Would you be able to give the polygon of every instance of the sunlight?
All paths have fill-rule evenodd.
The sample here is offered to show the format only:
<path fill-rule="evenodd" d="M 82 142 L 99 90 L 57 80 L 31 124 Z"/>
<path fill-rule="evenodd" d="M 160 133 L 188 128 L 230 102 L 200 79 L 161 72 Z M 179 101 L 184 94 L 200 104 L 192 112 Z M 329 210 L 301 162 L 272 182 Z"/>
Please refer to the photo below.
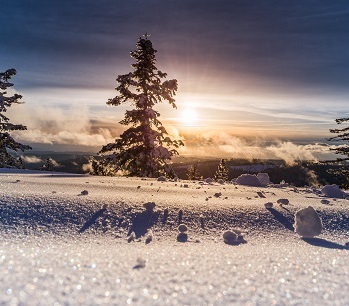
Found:
<path fill-rule="evenodd" d="M 198 115 L 196 110 L 193 108 L 186 108 L 182 111 L 180 119 L 181 123 L 185 126 L 193 126 L 197 123 L 198 119 Z"/>

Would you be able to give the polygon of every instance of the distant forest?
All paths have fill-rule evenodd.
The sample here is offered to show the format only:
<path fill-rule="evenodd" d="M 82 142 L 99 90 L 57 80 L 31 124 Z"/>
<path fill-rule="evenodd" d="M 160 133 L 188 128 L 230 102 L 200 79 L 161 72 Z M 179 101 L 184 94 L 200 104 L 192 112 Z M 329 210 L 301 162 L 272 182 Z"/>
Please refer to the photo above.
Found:
<path fill-rule="evenodd" d="M 272 183 L 279 183 L 283 180 L 288 183 L 298 187 L 309 185 L 314 186 L 329 184 L 336 184 L 348 189 L 348 183 L 347 176 L 338 170 L 343 169 L 343 165 L 327 163 L 299 162 L 291 166 L 286 164 L 281 160 L 260 160 L 256 159 L 252 160 L 242 159 L 227 159 L 226 164 L 229 169 L 229 181 L 244 173 L 256 173 L 261 172 L 268 173 Z M 52 158 L 57 164 L 53 167 L 53 171 L 81 174 L 87 173 L 86 167 L 91 159 L 91 155 L 80 153 L 34 152 L 22 153 L 23 156 L 37 156 L 37 162 L 25 163 L 26 169 L 37 170 L 41 170 L 47 158 Z M 200 176 L 204 178 L 213 178 L 221 159 L 203 159 L 192 157 L 183 157 L 181 156 L 173 159 L 173 168 L 175 172 L 180 179 L 188 179 L 188 168 L 195 163 L 197 163 Z M 349 169 L 348 165 L 344 163 L 344 168 Z"/>

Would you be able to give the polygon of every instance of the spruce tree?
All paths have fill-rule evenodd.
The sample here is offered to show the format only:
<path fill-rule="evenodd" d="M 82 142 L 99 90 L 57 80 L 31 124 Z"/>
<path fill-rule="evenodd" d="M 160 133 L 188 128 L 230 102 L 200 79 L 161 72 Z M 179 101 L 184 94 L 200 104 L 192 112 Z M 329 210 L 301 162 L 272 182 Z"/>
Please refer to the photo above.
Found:
<path fill-rule="evenodd" d="M 54 166 L 52 161 L 51 158 L 47 158 L 45 163 L 42 167 L 41 169 L 44 171 L 53 171 L 53 168 Z"/>
<path fill-rule="evenodd" d="M 348 141 L 349 139 L 349 128 L 348 126 L 341 129 L 330 129 L 330 132 L 339 135 L 330 138 L 329 140 L 344 141 Z M 349 148 L 348 144 L 345 144 L 341 145 L 336 148 L 332 149 L 337 154 L 343 155 L 348 157 L 342 158 L 338 158 L 337 161 L 342 161 L 349 160 Z M 349 121 L 349 118 L 341 118 L 335 120 L 337 124 L 341 124 Z"/>
<path fill-rule="evenodd" d="M 102 159 L 94 157 L 93 156 L 90 160 L 90 165 L 89 174 L 93 175 L 104 176 L 113 176 L 117 175 L 117 170 L 114 168 L 110 162 L 109 164 L 107 159 Z"/>
<path fill-rule="evenodd" d="M 10 132 L 17 130 L 27 130 L 26 126 L 18 124 L 13 124 L 9 122 L 9 118 L 4 115 L 8 108 L 12 106 L 12 104 L 20 104 L 25 103 L 19 100 L 23 97 L 15 92 L 13 95 L 8 96 L 7 91 L 8 88 L 14 85 L 8 81 L 16 74 L 16 69 L 10 69 L 0 74 L 0 167 L 4 167 L 23 168 L 23 164 L 21 158 L 16 158 L 9 153 L 9 151 L 14 151 L 14 152 L 27 150 L 32 148 L 30 146 L 21 144 L 22 143 L 17 142 L 11 137 Z"/>
<path fill-rule="evenodd" d="M 170 177 L 174 175 L 170 162 L 171 158 L 178 153 L 176 149 L 184 143 L 179 140 L 172 140 L 164 127 L 158 118 L 160 113 L 152 108 L 157 104 L 166 101 L 174 108 L 177 108 L 173 97 L 177 89 L 177 80 L 164 80 L 168 74 L 162 72 L 155 67 L 156 61 L 156 52 L 147 34 L 137 40 L 136 49 L 129 54 L 136 61 L 132 65 L 133 71 L 127 74 L 117 76 L 117 86 L 118 96 L 108 100 L 107 105 L 117 106 L 126 103 L 130 103 L 135 108 L 132 110 L 127 110 L 124 119 L 119 123 L 130 127 L 121 134 L 114 142 L 103 146 L 99 153 L 104 157 L 103 163 L 110 165 L 117 171 L 121 170 L 127 176 L 156 177 L 163 175 Z"/>
<path fill-rule="evenodd" d="M 335 148 L 329 149 L 333 151 L 337 154 L 344 156 L 335 160 L 331 160 L 325 161 L 325 163 L 332 164 L 336 164 L 331 168 L 326 171 L 333 175 L 340 182 L 339 185 L 343 188 L 348 189 L 349 185 L 349 165 L 345 162 L 349 160 L 349 145 L 344 142 L 348 142 L 349 138 L 349 126 L 339 129 L 330 129 L 330 133 L 338 134 L 335 136 L 328 139 L 342 142 L 343 143 Z M 349 122 L 349 118 L 341 118 L 335 120 L 337 124 L 347 123 Z"/>
<path fill-rule="evenodd" d="M 219 162 L 218 168 L 214 176 L 214 178 L 215 180 L 222 179 L 225 181 L 227 181 L 229 176 L 229 170 L 226 165 L 225 159 L 221 159 L 220 164 Z"/>
<path fill-rule="evenodd" d="M 196 161 L 195 163 L 189 166 L 187 170 L 187 174 L 188 180 L 198 180 L 202 179 L 202 176 L 200 174 L 198 164 Z"/>

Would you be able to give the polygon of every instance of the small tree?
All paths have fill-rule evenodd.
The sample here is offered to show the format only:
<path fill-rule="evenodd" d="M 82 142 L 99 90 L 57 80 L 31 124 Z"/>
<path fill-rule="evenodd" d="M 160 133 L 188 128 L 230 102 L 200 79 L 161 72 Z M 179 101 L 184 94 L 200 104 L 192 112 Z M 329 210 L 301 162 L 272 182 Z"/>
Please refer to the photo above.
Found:
<path fill-rule="evenodd" d="M 4 115 L 8 108 L 12 106 L 12 104 L 21 104 L 25 102 L 18 101 L 23 97 L 20 95 L 15 93 L 8 97 L 6 89 L 14 85 L 8 81 L 16 74 L 16 69 L 10 69 L 0 74 L 0 167 L 6 167 L 23 168 L 22 160 L 11 155 L 8 151 L 11 150 L 16 152 L 20 150 L 22 151 L 26 150 L 31 149 L 31 147 L 17 142 L 11 137 L 10 132 L 17 130 L 27 130 L 26 126 L 20 125 L 16 125 L 9 122 L 9 118 Z"/>
<path fill-rule="evenodd" d="M 187 174 L 188 180 L 198 180 L 202 179 L 202 175 L 201 177 L 198 166 L 198 163 L 196 162 L 188 167 Z"/>
<path fill-rule="evenodd" d="M 229 170 L 226 165 L 225 159 L 221 159 L 220 164 L 219 162 L 218 168 L 214 176 L 214 178 L 215 180 L 222 179 L 226 181 L 228 180 L 229 174 Z"/>
<path fill-rule="evenodd" d="M 51 159 L 52 158 L 47 158 L 45 163 L 42 167 L 41 169 L 44 171 L 53 171 L 54 164 L 53 163 Z"/>
<path fill-rule="evenodd" d="M 117 76 L 118 85 L 116 89 L 119 93 L 116 97 L 108 100 L 107 105 L 117 106 L 126 103 L 130 103 L 136 109 L 126 111 L 125 118 L 119 123 L 126 126 L 131 125 L 114 143 L 110 143 L 102 147 L 99 153 L 105 157 L 104 163 L 113 167 L 117 171 L 121 170 L 125 175 L 147 177 L 157 177 L 161 175 L 174 176 L 173 168 L 169 164 L 171 157 L 178 154 L 176 149 L 184 143 L 179 140 L 172 140 L 158 118 L 161 114 L 152 108 L 158 103 L 166 101 L 174 108 L 176 108 L 175 101 L 173 97 L 177 89 L 177 80 L 172 80 L 162 81 L 167 75 L 156 68 L 155 50 L 147 34 L 138 39 L 136 50 L 131 52 L 131 57 L 137 62 L 132 65 L 133 71 L 127 74 Z"/>

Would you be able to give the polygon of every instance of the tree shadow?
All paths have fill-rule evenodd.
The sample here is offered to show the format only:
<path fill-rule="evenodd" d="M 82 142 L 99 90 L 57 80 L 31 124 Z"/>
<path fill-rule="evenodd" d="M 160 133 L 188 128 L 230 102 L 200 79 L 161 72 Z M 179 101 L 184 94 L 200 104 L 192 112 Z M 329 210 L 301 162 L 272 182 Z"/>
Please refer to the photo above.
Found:
<path fill-rule="evenodd" d="M 341 245 L 337 243 L 329 241 L 325 239 L 319 238 L 308 238 L 302 237 L 301 239 L 311 245 L 321 247 L 333 249 L 338 249 L 349 250 L 349 245 Z"/>
<path fill-rule="evenodd" d="M 79 233 L 83 233 L 85 231 L 95 223 L 96 221 L 96 220 L 107 210 L 102 208 L 93 214 L 91 218 L 87 221 L 85 223 L 79 230 Z"/>
<path fill-rule="evenodd" d="M 267 208 L 267 209 L 275 218 L 278 221 L 287 229 L 291 231 L 294 231 L 294 228 L 292 223 L 282 214 L 276 210 L 272 208 Z"/>
<path fill-rule="evenodd" d="M 130 235 L 133 231 L 135 234 L 137 239 L 138 237 L 144 236 L 147 232 L 153 225 L 157 223 L 160 214 L 161 213 L 152 211 L 146 210 L 135 215 L 131 226 L 129 230 L 128 235 Z"/>

